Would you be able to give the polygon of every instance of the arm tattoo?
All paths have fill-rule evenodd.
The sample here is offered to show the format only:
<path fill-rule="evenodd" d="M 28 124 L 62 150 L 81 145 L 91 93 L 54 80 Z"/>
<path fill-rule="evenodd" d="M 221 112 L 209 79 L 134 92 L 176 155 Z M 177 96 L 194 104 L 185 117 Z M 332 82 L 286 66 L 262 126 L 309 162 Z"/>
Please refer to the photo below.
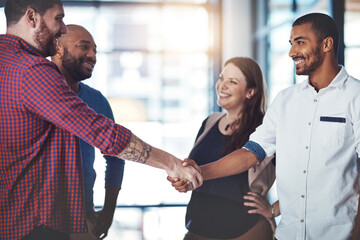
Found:
<path fill-rule="evenodd" d="M 145 163 L 149 157 L 152 150 L 152 147 L 134 135 L 132 135 L 127 147 L 117 156 L 123 159 L 137 162 L 141 163 Z"/>

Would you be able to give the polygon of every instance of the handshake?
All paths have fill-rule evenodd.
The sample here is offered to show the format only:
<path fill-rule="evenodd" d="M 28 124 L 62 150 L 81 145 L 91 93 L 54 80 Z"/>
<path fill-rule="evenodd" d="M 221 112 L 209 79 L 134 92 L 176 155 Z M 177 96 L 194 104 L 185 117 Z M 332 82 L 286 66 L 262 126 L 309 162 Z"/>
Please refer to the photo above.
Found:
<path fill-rule="evenodd" d="M 201 170 L 199 166 L 193 160 L 186 158 L 181 163 L 181 165 L 179 169 L 175 169 L 175 171 L 170 173 L 168 171 L 168 175 L 167 179 L 177 191 L 182 192 L 186 192 L 190 190 L 194 190 L 202 185 L 203 181 L 203 178 L 201 174 Z"/>

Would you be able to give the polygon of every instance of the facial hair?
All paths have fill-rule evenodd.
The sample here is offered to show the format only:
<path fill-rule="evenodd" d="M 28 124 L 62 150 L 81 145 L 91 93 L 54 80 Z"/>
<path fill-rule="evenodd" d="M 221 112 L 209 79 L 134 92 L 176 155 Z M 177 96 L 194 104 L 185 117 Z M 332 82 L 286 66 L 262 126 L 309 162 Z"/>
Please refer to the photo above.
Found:
<path fill-rule="evenodd" d="M 322 64 L 323 60 L 323 58 L 321 54 L 321 45 L 319 44 L 316 48 L 314 52 L 312 52 L 312 54 L 314 58 L 313 62 L 308 66 L 304 66 L 304 69 L 295 73 L 298 75 L 309 75 L 313 72 L 317 70 L 320 65 Z"/>
<path fill-rule="evenodd" d="M 68 48 L 64 48 L 64 51 L 62 59 L 62 67 L 71 75 L 74 80 L 79 81 L 81 81 L 90 78 L 92 74 L 92 72 L 85 72 L 81 70 L 82 68 L 82 64 L 85 60 L 85 57 L 82 57 L 77 59 L 66 49 Z"/>
<path fill-rule="evenodd" d="M 45 56 L 43 57 L 54 56 L 56 53 L 56 43 L 55 39 L 56 37 L 51 33 L 49 29 L 46 25 L 44 20 L 41 20 L 40 26 L 38 30 L 35 33 L 35 39 L 34 39 L 38 46 L 38 49 L 41 55 Z"/>

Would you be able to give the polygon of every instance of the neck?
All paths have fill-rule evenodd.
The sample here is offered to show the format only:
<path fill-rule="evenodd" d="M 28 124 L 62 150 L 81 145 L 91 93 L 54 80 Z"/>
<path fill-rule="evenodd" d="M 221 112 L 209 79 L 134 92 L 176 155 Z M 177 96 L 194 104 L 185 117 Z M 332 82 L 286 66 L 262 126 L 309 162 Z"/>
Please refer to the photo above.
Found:
<path fill-rule="evenodd" d="M 236 120 L 241 117 L 241 110 L 235 110 L 237 111 L 233 110 L 235 111 L 229 110 L 227 108 L 226 112 L 226 116 L 225 117 L 229 123 L 231 123 L 235 121 Z"/>
<path fill-rule="evenodd" d="M 239 119 L 241 117 L 240 114 L 236 113 L 229 111 L 231 112 L 227 112 L 225 116 L 225 131 L 228 131 L 232 123 Z"/>
<path fill-rule="evenodd" d="M 62 68 L 60 68 L 61 72 L 62 72 L 67 83 L 74 92 L 77 93 L 80 91 L 80 86 L 79 81 L 74 80 L 70 74 L 65 70 Z"/>
<path fill-rule="evenodd" d="M 12 26 L 7 28 L 6 33 L 6 34 L 15 36 L 20 38 L 28 44 L 34 49 L 39 52 L 40 52 L 37 45 L 33 39 L 31 34 L 28 28 L 24 27 L 24 25 L 22 24 L 15 24 L 17 25 L 12 25 Z"/>
<path fill-rule="evenodd" d="M 313 73 L 309 74 L 309 80 L 310 84 L 314 87 L 317 92 L 321 89 L 326 87 L 329 85 L 339 72 L 341 68 L 339 67 L 335 58 L 333 58 L 327 61 L 326 59 L 325 59 L 323 64 L 315 71 Z"/>

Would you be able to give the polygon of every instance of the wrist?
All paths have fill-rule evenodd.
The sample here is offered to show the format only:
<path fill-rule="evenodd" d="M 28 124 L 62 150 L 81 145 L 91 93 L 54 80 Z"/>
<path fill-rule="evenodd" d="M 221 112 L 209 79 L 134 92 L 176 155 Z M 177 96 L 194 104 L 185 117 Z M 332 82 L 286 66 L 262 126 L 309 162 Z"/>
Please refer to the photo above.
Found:
<path fill-rule="evenodd" d="M 165 170 L 168 176 L 173 177 L 178 177 L 176 176 L 175 176 L 177 172 L 177 169 L 179 169 L 182 162 L 181 160 L 176 158 L 172 156 L 171 156 L 170 160 L 166 162 L 164 166 L 164 170 Z"/>

